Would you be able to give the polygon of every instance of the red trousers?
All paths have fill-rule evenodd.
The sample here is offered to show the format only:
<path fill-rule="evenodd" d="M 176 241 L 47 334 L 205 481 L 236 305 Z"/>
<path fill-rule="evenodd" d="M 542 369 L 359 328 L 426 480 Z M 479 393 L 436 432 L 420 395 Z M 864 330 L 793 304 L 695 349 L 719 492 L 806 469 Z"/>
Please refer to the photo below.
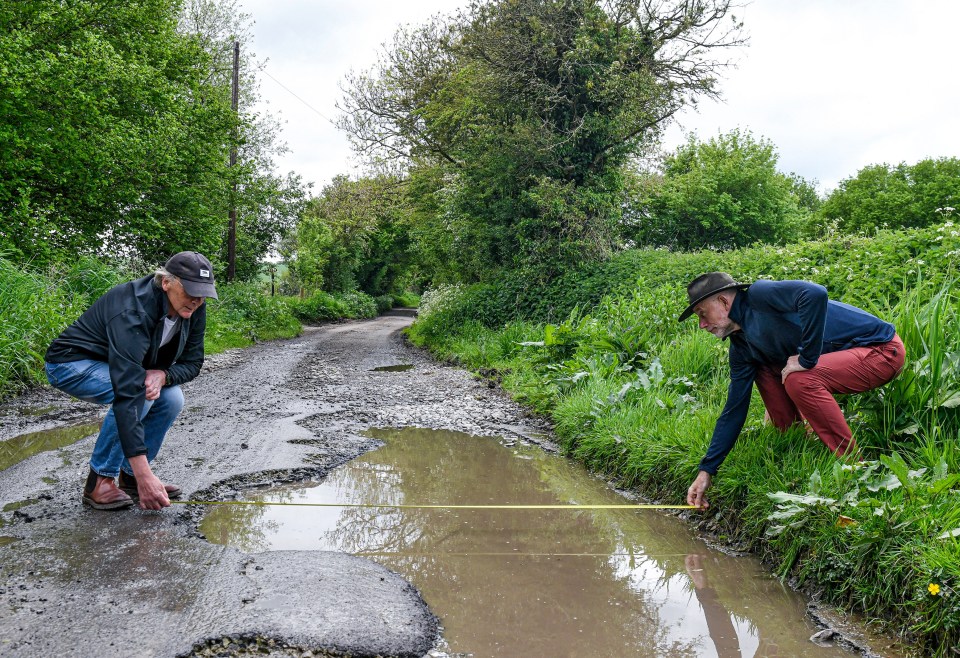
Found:
<path fill-rule="evenodd" d="M 769 366 L 759 368 L 755 382 L 771 420 L 778 429 L 783 430 L 805 419 L 816 434 L 837 456 L 854 452 L 856 446 L 851 431 L 833 394 L 857 393 L 876 388 L 889 382 L 899 373 L 905 363 L 905 351 L 901 339 L 896 335 L 888 343 L 848 349 L 821 355 L 816 366 L 810 370 L 791 373 L 783 384 L 780 369 Z"/>

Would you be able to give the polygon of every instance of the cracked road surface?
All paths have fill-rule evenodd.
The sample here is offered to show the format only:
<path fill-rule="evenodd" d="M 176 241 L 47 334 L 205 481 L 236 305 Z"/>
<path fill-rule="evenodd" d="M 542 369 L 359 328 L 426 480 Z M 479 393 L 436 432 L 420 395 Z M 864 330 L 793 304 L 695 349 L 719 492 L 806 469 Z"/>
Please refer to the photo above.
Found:
<path fill-rule="evenodd" d="M 0 656 L 88 656 L 299 655 L 422 656 L 437 642 L 438 623 L 415 589 L 399 576 L 372 561 L 336 552 L 292 551 L 250 554 L 208 542 L 196 529 L 201 509 L 179 504 L 160 512 L 91 510 L 79 502 L 95 435 L 35 454 L 0 472 Z M 162 480 L 181 484 L 188 499 L 226 499 L 246 488 L 317 477 L 380 444 L 359 434 L 366 428 L 414 426 L 488 434 L 535 436 L 543 422 L 527 416 L 519 406 L 462 370 L 443 365 L 404 343 L 400 333 L 412 318 L 390 315 L 375 319 L 308 328 L 300 338 L 272 342 L 209 357 L 199 378 L 184 386 L 186 407 L 167 437 L 153 468 Z M 0 406 L 0 442 L 47 430 L 95 423 L 104 410 L 44 388 Z M 379 367 L 410 364 L 414 368 L 401 372 L 375 371 Z"/>

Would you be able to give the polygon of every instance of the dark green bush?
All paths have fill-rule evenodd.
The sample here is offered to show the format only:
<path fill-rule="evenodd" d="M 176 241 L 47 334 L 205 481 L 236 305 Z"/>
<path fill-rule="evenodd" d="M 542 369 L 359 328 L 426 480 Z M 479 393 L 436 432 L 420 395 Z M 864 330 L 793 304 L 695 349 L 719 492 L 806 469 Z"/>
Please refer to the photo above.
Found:
<path fill-rule="evenodd" d="M 373 297 L 361 292 L 353 292 L 333 294 L 321 291 L 317 291 L 308 297 L 302 298 L 286 298 L 293 312 L 301 321 L 308 322 L 328 321 L 345 318 L 369 318 L 374 317 L 378 314 L 377 303 Z"/>
<path fill-rule="evenodd" d="M 302 298 L 291 297 L 287 298 L 292 311 L 299 320 L 306 322 L 315 322 L 332 320 L 341 318 L 347 315 L 347 308 L 342 302 L 329 293 L 321 291 L 316 291 L 312 295 Z"/>
<path fill-rule="evenodd" d="M 388 294 L 386 295 L 379 295 L 374 298 L 378 315 L 386 312 L 393 308 L 394 302 L 394 297 Z"/>

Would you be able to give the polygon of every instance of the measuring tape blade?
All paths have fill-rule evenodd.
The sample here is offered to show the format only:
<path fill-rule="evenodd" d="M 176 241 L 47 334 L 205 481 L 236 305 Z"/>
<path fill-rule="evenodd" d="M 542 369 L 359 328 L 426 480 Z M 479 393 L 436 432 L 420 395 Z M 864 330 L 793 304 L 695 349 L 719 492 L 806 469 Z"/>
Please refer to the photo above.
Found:
<path fill-rule="evenodd" d="M 171 504 L 223 506 L 290 506 L 399 509 L 448 509 L 481 510 L 489 509 L 504 510 L 545 510 L 549 509 L 566 510 L 632 509 L 697 509 L 691 505 L 629 504 L 547 504 L 533 505 L 511 504 L 446 505 L 434 504 L 390 504 L 368 503 L 346 503 L 342 502 L 326 503 L 267 502 L 261 501 L 216 501 L 194 500 L 170 500 Z"/>

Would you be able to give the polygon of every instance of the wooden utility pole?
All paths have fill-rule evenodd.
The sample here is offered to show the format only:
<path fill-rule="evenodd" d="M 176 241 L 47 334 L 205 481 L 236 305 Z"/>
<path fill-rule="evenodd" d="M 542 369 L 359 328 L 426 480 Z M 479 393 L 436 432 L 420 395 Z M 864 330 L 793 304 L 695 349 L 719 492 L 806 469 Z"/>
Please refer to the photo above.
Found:
<path fill-rule="evenodd" d="M 236 207 L 237 185 L 237 174 L 236 170 L 239 118 L 238 114 L 239 96 L 239 62 L 240 46 L 239 41 L 235 41 L 233 57 L 232 94 L 231 104 L 235 121 L 231 143 L 230 158 L 230 172 L 233 180 L 230 201 L 228 235 L 228 260 L 227 281 L 233 281 L 236 273 L 236 230 L 237 216 Z"/>

